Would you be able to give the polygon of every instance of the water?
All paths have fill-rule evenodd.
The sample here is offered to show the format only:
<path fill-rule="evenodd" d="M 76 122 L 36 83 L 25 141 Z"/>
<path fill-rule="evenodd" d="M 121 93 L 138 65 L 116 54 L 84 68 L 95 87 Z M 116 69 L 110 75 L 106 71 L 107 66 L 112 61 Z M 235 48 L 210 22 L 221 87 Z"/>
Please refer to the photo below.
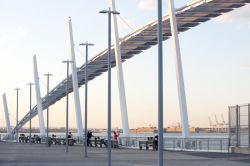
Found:
<path fill-rule="evenodd" d="M 227 133 L 190 133 L 190 138 L 228 138 L 229 136 L 229 134 Z M 153 137 L 158 134 L 156 133 L 146 133 L 140 134 L 136 133 L 132 133 L 131 132 L 130 137 Z M 164 133 L 164 138 L 181 138 L 182 136 L 182 134 L 180 133 Z M 105 132 L 93 132 L 94 137 L 99 137 L 103 138 L 107 137 L 107 133 Z M 57 136 L 58 137 L 65 137 L 66 133 L 60 132 L 52 132 L 48 134 L 51 136 L 53 134 Z M 0 133 L 1 137 L 0 138 L 2 138 L 8 133 Z M 72 133 L 73 137 L 77 137 L 77 133 Z M 35 135 L 39 135 L 39 133 L 35 133 L 31 133 L 32 137 L 35 134 Z M 28 133 L 19 133 L 19 135 L 21 134 L 25 134 L 27 136 L 30 134 Z M 120 133 L 119 137 L 123 137 L 123 133 Z"/>

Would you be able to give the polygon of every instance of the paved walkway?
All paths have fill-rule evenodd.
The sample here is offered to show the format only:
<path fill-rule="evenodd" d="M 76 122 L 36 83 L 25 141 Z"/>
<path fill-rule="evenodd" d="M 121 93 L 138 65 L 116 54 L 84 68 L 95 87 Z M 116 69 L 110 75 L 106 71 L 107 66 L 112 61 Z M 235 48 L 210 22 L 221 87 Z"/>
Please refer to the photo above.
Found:
<path fill-rule="evenodd" d="M 83 147 L 79 146 L 70 146 L 68 154 L 65 151 L 65 146 L 61 145 L 53 145 L 49 148 L 42 144 L 31 144 L 33 145 L 18 143 L 8 143 L 0 142 L 0 166 L 103 166 L 107 165 L 107 148 L 88 148 L 88 158 L 84 158 L 84 151 Z M 169 166 L 250 166 L 250 155 L 234 154 L 209 153 L 195 152 L 173 152 L 166 151 L 164 154 L 164 165 Z M 157 166 L 157 152 L 150 150 L 148 151 L 144 150 L 120 149 L 112 149 L 112 166 Z"/>

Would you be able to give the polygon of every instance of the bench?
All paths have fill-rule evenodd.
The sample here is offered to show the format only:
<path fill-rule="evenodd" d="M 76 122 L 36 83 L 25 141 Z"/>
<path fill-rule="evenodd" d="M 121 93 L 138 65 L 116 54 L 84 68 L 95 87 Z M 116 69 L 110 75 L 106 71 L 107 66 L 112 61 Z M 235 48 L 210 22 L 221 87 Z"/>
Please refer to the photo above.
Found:
<path fill-rule="evenodd" d="M 27 139 L 28 140 L 26 136 L 24 134 L 20 134 L 19 140 L 20 144 L 22 142 L 23 143 L 27 143 Z"/>
<path fill-rule="evenodd" d="M 97 148 L 99 144 L 99 147 L 103 147 L 101 146 L 105 145 L 105 147 L 108 147 L 108 140 L 100 139 L 91 139 L 89 143 L 91 144 L 88 144 L 92 147 L 94 143 L 95 148 L 96 146 Z M 118 141 L 116 140 L 111 140 L 111 147 L 114 148 L 118 148 L 119 146 Z"/>
<path fill-rule="evenodd" d="M 152 147 L 153 150 L 157 150 L 156 149 L 155 141 L 151 140 L 150 141 L 143 140 L 139 141 L 139 148 L 141 151 L 143 147 L 145 147 L 147 151 L 149 148 L 150 147 Z"/>
<path fill-rule="evenodd" d="M 31 143 L 41 143 L 41 138 L 37 135 L 33 135 L 35 136 L 30 138 L 28 135 L 27 137 L 23 134 L 21 134 L 19 138 L 19 142 L 26 143 L 30 142 L 31 139 Z"/>
<path fill-rule="evenodd" d="M 66 143 L 66 139 L 64 138 L 57 138 L 53 137 L 55 138 L 51 138 L 52 143 L 56 145 L 56 144 L 59 145 L 65 145 Z M 77 141 L 71 138 L 68 138 L 68 144 L 69 146 L 73 146 L 75 143 Z"/>
<path fill-rule="evenodd" d="M 94 138 L 96 139 L 92 139 L 88 140 L 90 141 L 90 146 L 93 146 L 93 143 L 95 147 L 98 147 L 98 144 L 100 148 L 101 147 L 104 145 L 106 146 L 105 140 L 103 139 L 98 139 Z"/>
<path fill-rule="evenodd" d="M 111 140 L 111 148 L 118 148 L 119 147 L 118 140 Z M 108 147 L 108 140 L 105 141 L 105 146 Z"/>

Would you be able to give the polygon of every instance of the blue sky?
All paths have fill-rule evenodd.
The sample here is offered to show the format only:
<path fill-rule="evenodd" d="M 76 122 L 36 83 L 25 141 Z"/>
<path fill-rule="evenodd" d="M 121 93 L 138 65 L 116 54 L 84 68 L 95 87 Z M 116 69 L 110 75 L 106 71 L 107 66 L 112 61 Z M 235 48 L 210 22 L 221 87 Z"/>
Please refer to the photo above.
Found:
<path fill-rule="evenodd" d="M 76 44 L 87 40 L 96 44 L 90 48 L 90 58 L 107 47 L 107 16 L 97 13 L 101 10 L 108 8 L 108 0 L 96 0 L 88 1 L 74 0 L 70 1 L 62 0 L 12 0 L 6 1 L 0 0 L 0 20 L 1 24 L 0 31 L 0 73 L 1 77 L 0 86 L 0 93 L 6 93 L 9 107 L 11 124 L 15 124 L 16 95 L 14 90 L 17 86 L 22 89 L 20 93 L 20 117 L 24 116 L 29 109 L 29 88 L 26 84 L 33 80 L 32 61 L 32 56 L 37 53 L 38 68 L 41 81 L 45 83 L 46 79 L 43 74 L 49 72 L 53 73 L 51 80 L 51 88 L 58 84 L 65 77 L 66 67 L 61 62 L 69 57 L 67 45 L 67 20 L 70 15 L 73 23 L 74 40 Z M 250 103 L 250 49 L 249 45 L 250 29 L 250 5 L 244 7 L 200 25 L 180 35 L 180 41 L 182 56 L 190 126 L 208 126 L 208 115 L 214 120 L 214 113 L 220 118 L 222 113 L 227 120 L 227 107 L 230 105 Z M 130 128 L 153 125 L 157 125 L 157 46 L 152 48 L 129 60 L 123 64 Z M 169 40 L 164 43 L 164 126 L 170 126 L 179 122 L 179 114 L 176 81 L 171 44 Z M 89 83 L 89 127 L 106 127 L 107 101 L 107 74 L 102 75 Z M 157 17 L 154 0 L 116 0 L 116 6 L 122 17 L 134 29 L 140 28 Z M 113 127 L 121 127 L 116 76 L 116 70 L 112 70 Z M 65 98 L 51 107 L 51 126 L 64 126 L 65 112 Z M 79 47 L 76 50 L 77 67 L 84 63 L 84 49 Z M 76 127 L 72 95 L 70 95 L 70 127 Z M 120 37 L 134 31 L 119 20 Z M 5 126 L 5 121 L 2 103 L 0 101 L 0 127 Z M 191 0 L 176 0 L 176 8 L 184 5 Z M 42 97 L 46 92 L 46 86 L 41 82 Z M 84 88 L 80 88 L 81 101 L 84 101 Z M 164 1 L 164 12 L 167 12 L 167 1 Z M 34 117 L 33 125 L 38 126 L 38 120 Z M 33 104 L 35 103 L 34 92 L 33 94 Z M 84 102 L 80 104 L 84 109 Z"/>

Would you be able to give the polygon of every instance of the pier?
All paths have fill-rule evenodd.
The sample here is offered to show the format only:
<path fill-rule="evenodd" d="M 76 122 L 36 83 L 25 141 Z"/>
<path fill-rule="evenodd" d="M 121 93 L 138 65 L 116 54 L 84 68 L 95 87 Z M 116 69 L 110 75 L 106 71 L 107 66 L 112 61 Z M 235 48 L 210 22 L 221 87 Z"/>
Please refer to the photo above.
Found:
<path fill-rule="evenodd" d="M 228 37 L 228 26 L 221 31 L 212 31 L 210 40 L 194 40 L 195 36 L 199 38 L 209 37 L 208 30 L 216 29 L 209 26 L 199 33 L 191 35 L 187 44 L 179 39 L 179 34 L 189 31 L 212 20 L 219 21 L 214 18 L 239 10 L 238 8 L 249 7 L 250 0 L 191 0 L 182 7 L 175 8 L 174 0 L 168 0 L 166 4 L 161 0 L 147 2 L 146 8 L 154 6 L 156 18 L 150 18 L 149 22 L 121 36 L 118 27 L 117 20 L 122 12 L 116 10 L 115 0 L 109 0 L 109 6 L 98 6 L 100 2 L 96 4 L 89 1 L 73 6 L 76 1 L 71 4 L 44 4 L 32 12 L 25 14 L 22 18 L 38 13 L 28 21 L 19 21 L 33 24 L 35 19 L 40 23 L 33 26 L 27 36 L 22 27 L 16 30 L 16 36 L 23 36 L 33 42 L 25 43 L 27 50 L 37 50 L 32 54 L 33 64 L 33 81 L 28 80 L 27 71 L 31 69 L 25 59 L 26 54 L 32 53 L 11 49 L 2 52 L 6 46 L 1 43 L 8 43 L 12 36 L 0 36 L 0 50 L 3 55 L 8 52 L 2 60 L 11 63 L 16 72 L 12 75 L 8 65 L 2 69 L 6 75 L 2 75 L 3 81 L 8 80 L 5 86 L 6 90 L 3 94 L 3 108 L 6 126 L 6 132 L 0 134 L 0 166 L 100 166 L 105 165 L 112 166 L 163 166 L 167 165 L 176 166 L 248 166 L 250 162 L 250 104 L 230 106 L 227 124 L 222 114 L 222 122 L 219 122 L 215 114 L 216 125 L 209 119 L 210 127 L 208 131 L 215 135 L 203 136 L 200 128 L 204 122 L 204 114 L 211 111 L 222 112 L 220 104 L 227 107 L 226 103 L 230 102 L 247 101 L 250 96 L 230 98 L 221 102 L 216 101 L 229 96 L 242 96 L 235 94 L 228 95 L 230 90 L 224 91 L 224 97 L 219 97 L 221 90 L 215 89 L 215 85 L 223 88 L 226 84 L 229 89 L 248 88 L 250 83 L 243 86 L 241 81 L 232 86 L 235 80 L 240 80 L 244 77 L 234 77 L 241 75 L 242 71 L 237 74 L 230 70 L 237 70 L 231 67 L 238 63 L 239 55 L 243 54 L 242 50 L 248 47 L 242 38 L 250 33 L 236 31 L 237 36 Z M 125 73 L 134 82 L 130 84 L 130 97 L 126 98 L 123 62 L 143 54 L 156 44 L 158 49 L 150 53 L 155 60 L 143 59 L 139 61 L 149 61 L 149 65 L 139 64 L 134 68 L 126 66 L 132 74 Z M 60 28 L 56 22 L 64 23 L 59 19 L 67 14 L 67 32 L 68 40 L 66 45 L 55 48 L 64 39 L 57 38 L 63 34 L 56 33 Z M 175 83 L 171 85 L 171 79 L 167 78 L 172 73 L 165 73 L 165 58 L 169 61 L 168 54 L 173 54 L 175 78 Z M 151 126 L 152 135 L 134 135 L 131 131 L 132 126 L 145 126 L 145 124 Z M 56 49 L 56 53 L 51 53 L 31 47 L 38 41 L 34 40 L 41 37 L 35 35 L 54 37 L 58 41 L 49 43 L 47 39 L 41 39 L 39 45 L 46 50 Z M 138 69 L 144 68 L 143 74 L 151 79 L 138 84 L 134 84 L 144 75 L 133 73 Z M 105 130 L 103 135 L 92 134 L 92 126 L 98 126 Z M 23 77 L 30 90 L 19 85 L 14 88 L 11 83 L 20 81 Z M 94 6 L 96 16 L 86 9 L 82 8 L 77 12 L 76 7 L 86 7 L 88 3 Z M 51 129 L 53 125 L 63 127 L 61 134 L 56 137 Z M 60 50 L 68 46 L 67 58 L 60 59 L 53 54 L 64 54 Z M 179 126 L 173 130 L 164 126 L 169 125 L 170 121 L 180 121 Z M 189 94 L 192 98 L 186 96 L 184 73 L 189 72 L 187 85 Z M 13 88 L 15 92 L 15 100 L 11 100 L 9 109 L 7 101 L 7 94 L 13 93 Z M 53 70 L 42 75 L 47 77 L 47 84 L 43 83 L 40 71 L 47 69 Z M 81 34 L 77 29 L 74 37 L 73 30 L 76 26 L 92 35 Z M 168 44 L 169 39 L 172 43 L 172 51 L 165 50 L 164 41 Z M 95 46 L 95 54 L 88 56 L 88 46 Z M 209 68 L 213 73 L 209 81 L 204 81 L 210 74 L 201 68 Z M 212 71 L 216 62 L 218 70 L 225 64 L 224 74 L 216 70 Z M 52 69 L 45 65 L 39 69 L 39 65 L 51 62 L 55 59 Z M 35 4 L 27 5 L 23 7 L 18 5 L 18 9 L 32 9 Z M 200 46 L 208 46 L 216 52 L 206 52 Z M 32 103 L 32 85 L 34 85 L 36 102 Z M 50 75 L 58 82 L 50 87 Z M 82 53 L 77 45 L 86 47 L 86 55 Z M 165 85 L 175 87 L 177 92 L 166 93 L 171 89 Z M 196 122 L 189 122 L 189 109 Z M 176 93 L 176 102 L 166 99 Z M 80 17 L 81 21 L 77 21 L 74 28 L 72 18 Z M 84 100 L 82 98 L 80 89 L 83 85 L 85 89 Z M 104 78 L 104 72 L 107 76 L 107 82 L 100 81 L 97 77 Z M 85 63 L 80 62 L 78 54 L 84 55 Z M 38 125 L 39 130 L 32 134 L 32 127 Z M 143 20 L 145 16 L 143 12 L 135 21 Z M 142 13 L 140 5 L 147 1 L 141 0 L 138 9 L 138 13 Z M 116 69 L 117 76 L 113 79 L 112 68 Z M 58 67 L 60 61 L 66 65 L 63 69 Z M 118 85 L 116 97 L 113 95 L 115 85 Z M 13 48 L 19 47 L 22 42 L 18 40 Z M 126 11 L 131 10 L 133 5 L 126 5 Z M 184 66 L 196 66 L 197 67 L 184 70 Z M 178 132 L 181 134 L 171 136 L 170 132 Z M 101 41 L 105 34 L 109 41 Z M 75 134 L 69 129 L 75 125 Z M 46 11 L 49 6 L 53 9 L 50 13 Z M 49 26 L 51 30 L 40 33 Z M 57 7 L 59 16 L 54 18 Z M 43 93 L 44 89 L 40 85 L 46 86 L 46 94 Z M 224 41 L 220 40 L 223 32 L 225 37 Z M 210 62 L 206 58 L 215 55 Z M 17 15 L 14 11 L 6 16 Z M 90 19 L 96 21 L 95 25 L 90 23 Z M 21 53 L 16 58 L 11 54 Z M 9 8 L 16 10 L 10 2 Z M 186 55 L 182 63 L 182 52 Z M 228 60 L 235 58 L 237 53 L 237 59 L 231 60 L 232 66 Z M 95 44 L 88 42 L 87 38 L 91 39 Z M 10 55 L 15 58 L 6 61 Z M 187 65 L 187 59 L 194 62 Z M 164 9 L 167 4 L 168 8 L 166 14 Z M 70 93 L 72 93 L 73 99 L 71 104 Z M 179 111 L 178 117 L 172 116 Z M 244 17 L 237 13 L 235 17 Z M 233 43 L 227 43 L 229 37 Z M 101 90 L 106 94 L 102 98 Z M 153 90 L 148 93 L 144 93 L 145 90 Z M 202 104 L 199 98 L 205 98 Z M 187 101 L 193 101 L 188 107 Z M 202 61 L 195 61 L 202 56 Z M 143 103 L 140 108 L 136 103 Z M 14 18 L 1 21 L 8 22 Z M 77 22 L 85 22 L 78 26 Z M 22 72 L 22 68 L 26 68 L 26 72 Z M 210 86 L 205 87 L 203 81 Z M 131 19 L 137 14 L 131 14 Z M 25 74 L 18 78 L 21 72 Z M 131 27 L 125 20 L 126 26 Z M 237 49 L 236 45 L 243 45 Z M 25 64 L 21 68 L 18 64 Z M 242 152 L 249 154 L 235 154 Z M 148 86 L 142 87 L 145 82 Z M 60 100 L 65 99 L 65 104 Z M 71 110 L 75 111 L 74 117 Z M 39 8 L 43 9 L 39 14 Z M 107 17 L 104 21 L 104 13 Z M 53 32 L 51 27 L 57 30 Z M 84 115 L 82 107 L 84 103 Z M 121 113 L 118 116 L 116 110 Z M 21 132 L 25 128 L 25 134 Z M 38 15 L 44 16 L 39 19 Z M 146 131 L 143 129 L 136 132 Z M 1 31 L 7 34 L 6 30 Z"/>
<path fill-rule="evenodd" d="M 97 148 L 93 147 L 88 149 L 88 157 L 84 159 L 84 150 L 83 146 L 69 146 L 69 152 L 65 154 L 65 147 L 58 145 L 53 145 L 49 148 L 46 147 L 45 144 L 32 144 L 32 145 L 21 143 L 8 143 L 0 142 L 0 165 L 3 166 L 56 166 L 101 166 L 106 165 L 107 159 L 107 148 Z M 242 154 L 215 153 L 199 152 L 182 152 L 164 151 L 164 162 L 166 165 L 177 166 L 183 165 L 188 166 L 242 166 L 248 166 L 250 161 L 250 156 Z M 121 148 L 117 149 L 112 149 L 112 162 L 114 166 L 152 166 L 157 164 L 157 151 L 150 150 L 128 149 L 124 149 Z"/>

